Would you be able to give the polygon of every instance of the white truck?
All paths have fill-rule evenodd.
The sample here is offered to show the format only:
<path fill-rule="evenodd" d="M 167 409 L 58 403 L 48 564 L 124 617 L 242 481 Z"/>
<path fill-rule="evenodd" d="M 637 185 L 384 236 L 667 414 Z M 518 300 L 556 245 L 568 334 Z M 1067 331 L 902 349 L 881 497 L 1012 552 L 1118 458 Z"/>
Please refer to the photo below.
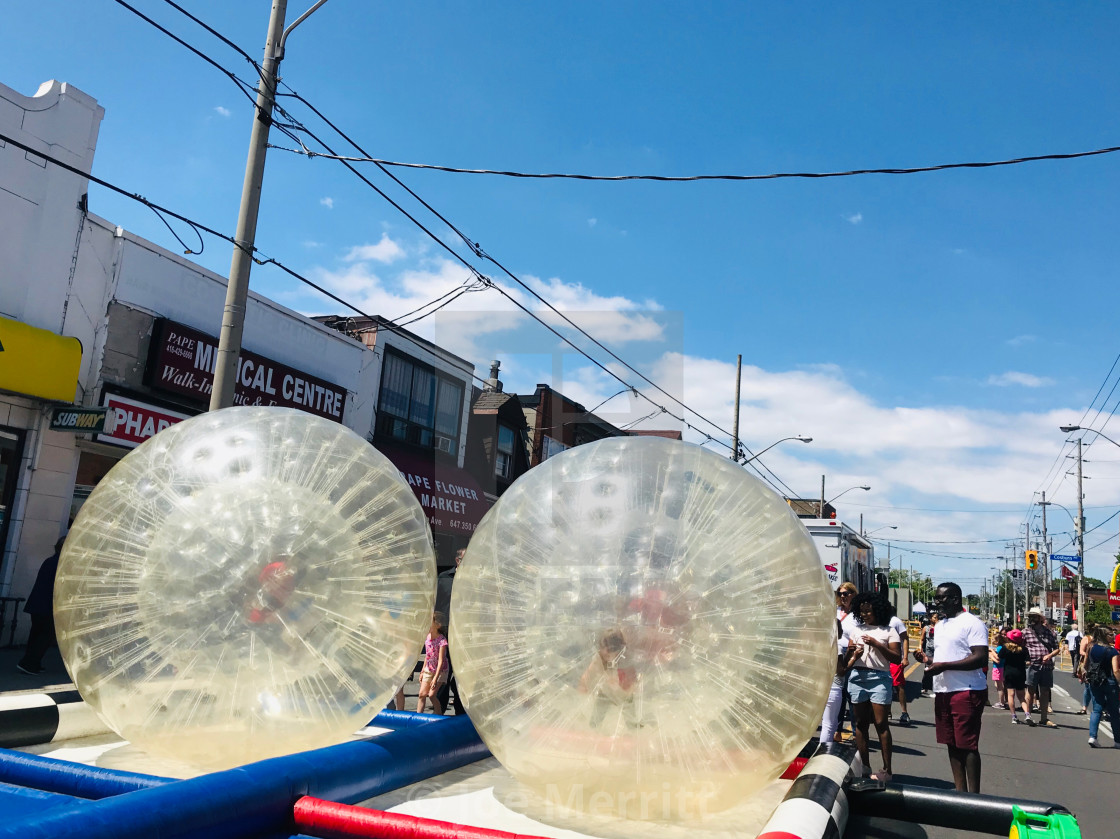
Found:
<path fill-rule="evenodd" d="M 809 530 L 829 580 L 834 590 L 844 581 L 850 581 L 856 585 L 859 591 L 873 591 L 876 587 L 874 549 L 872 543 L 856 531 L 836 519 L 802 518 L 801 522 Z"/>

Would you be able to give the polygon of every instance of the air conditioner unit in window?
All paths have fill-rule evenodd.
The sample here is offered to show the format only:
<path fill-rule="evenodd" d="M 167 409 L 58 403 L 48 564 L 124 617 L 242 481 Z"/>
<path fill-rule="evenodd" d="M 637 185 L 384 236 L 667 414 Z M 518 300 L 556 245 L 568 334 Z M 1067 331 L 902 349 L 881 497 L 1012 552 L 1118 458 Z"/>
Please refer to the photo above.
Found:
<path fill-rule="evenodd" d="M 435 439 L 436 443 L 435 447 L 439 450 L 448 453 L 452 451 L 453 442 L 451 438 L 437 435 Z"/>

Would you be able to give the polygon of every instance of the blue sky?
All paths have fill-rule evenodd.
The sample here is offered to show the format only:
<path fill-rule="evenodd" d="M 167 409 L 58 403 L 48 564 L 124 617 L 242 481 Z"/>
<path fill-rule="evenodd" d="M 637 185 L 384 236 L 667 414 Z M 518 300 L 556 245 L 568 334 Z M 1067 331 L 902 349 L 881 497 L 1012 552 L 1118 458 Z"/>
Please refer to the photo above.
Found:
<path fill-rule="evenodd" d="M 1058 424 L 1093 420 L 1111 436 L 1116 394 L 1097 412 L 1117 377 L 1114 291 L 1120 246 L 1114 229 L 1120 154 L 902 176 L 698 183 L 543 181 L 399 169 L 392 171 L 470 238 L 631 364 L 724 429 L 730 429 L 736 353 L 744 355 L 742 438 L 755 451 L 788 434 L 811 435 L 813 444 L 784 443 L 763 458 L 788 486 L 807 496 L 866 482 L 839 502 L 842 519 L 897 536 L 906 564 L 977 590 L 1007 540 L 1021 536 L 1039 490 L 1072 510 L 1077 503 Z M 599 174 L 745 174 L 916 166 L 1090 150 L 1120 144 L 1120 61 L 1114 48 L 1120 8 L 1108 3 L 867 5 L 706 3 L 392 4 L 331 0 L 293 34 L 282 68 L 284 80 L 377 158 L 475 168 Z M 105 107 L 93 174 L 222 231 L 234 230 L 252 113 L 248 101 L 225 77 L 111 0 L 14 2 L 6 15 L 0 82 L 28 96 L 51 77 L 76 85 Z M 464 267 L 336 161 L 269 154 L 257 243 L 261 250 L 371 312 L 395 318 L 469 280 Z M 485 377 L 490 358 L 501 358 L 507 389 L 521 391 L 547 380 L 591 407 L 622 388 L 509 306 L 493 289 L 462 296 L 413 328 L 469 357 Z M 1089 546 L 1088 573 L 1105 576 L 1119 540 L 1120 451 L 1103 441 L 1087 450 Z M 262 53 L 269 3 L 182 2 L 258 60 Z M 254 72 L 244 59 L 160 0 L 135 0 L 134 5 L 245 79 Z M 534 306 L 495 266 L 473 257 L 448 229 L 374 167 L 358 164 L 368 177 L 479 270 Z M 171 249 L 179 248 L 150 210 L 94 186 L 91 210 Z M 275 269 L 254 269 L 251 287 L 309 314 L 339 310 Z M 293 115 L 339 150 L 352 150 L 301 104 L 288 101 Z M 603 411 L 622 424 L 655 409 L 617 396 Z M 227 274 L 230 247 L 211 239 L 198 262 Z M 1069 517 L 1052 508 L 1059 530 L 1070 530 Z M 291 4 L 289 22 L 311 3 Z M 646 386 L 653 400 L 680 409 Z"/>

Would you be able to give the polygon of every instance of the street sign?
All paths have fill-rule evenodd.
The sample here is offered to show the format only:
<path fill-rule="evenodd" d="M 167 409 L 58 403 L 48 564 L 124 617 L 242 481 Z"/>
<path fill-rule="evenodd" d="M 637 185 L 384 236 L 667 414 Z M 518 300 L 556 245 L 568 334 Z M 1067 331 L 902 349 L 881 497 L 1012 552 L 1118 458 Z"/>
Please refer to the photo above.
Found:
<path fill-rule="evenodd" d="M 1050 559 L 1054 561 L 1069 563 L 1080 563 L 1082 558 L 1076 555 L 1069 555 L 1051 554 Z"/>

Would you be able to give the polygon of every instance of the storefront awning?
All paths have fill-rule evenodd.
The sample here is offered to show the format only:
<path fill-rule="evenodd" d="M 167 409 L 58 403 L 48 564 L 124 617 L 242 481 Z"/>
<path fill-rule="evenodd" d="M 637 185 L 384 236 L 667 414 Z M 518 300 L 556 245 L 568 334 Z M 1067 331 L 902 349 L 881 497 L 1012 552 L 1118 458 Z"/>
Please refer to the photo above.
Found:
<path fill-rule="evenodd" d="M 380 451 L 390 459 L 408 482 L 428 517 L 434 532 L 471 534 L 490 505 L 477 481 L 467 472 L 456 467 L 436 463 L 433 458 L 404 450 L 378 447 Z"/>

